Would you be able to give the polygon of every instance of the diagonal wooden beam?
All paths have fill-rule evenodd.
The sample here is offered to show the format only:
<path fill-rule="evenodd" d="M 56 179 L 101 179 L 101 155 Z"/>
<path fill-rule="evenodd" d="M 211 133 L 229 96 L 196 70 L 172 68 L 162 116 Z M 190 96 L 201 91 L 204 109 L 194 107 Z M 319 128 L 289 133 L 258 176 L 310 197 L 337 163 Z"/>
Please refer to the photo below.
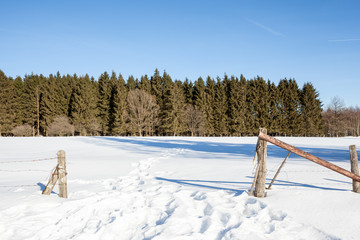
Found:
<path fill-rule="evenodd" d="M 360 181 L 360 176 L 333 164 L 327 161 L 308 153 L 301 150 L 293 146 L 279 140 L 261 132 L 260 132 L 258 137 L 263 140 L 269 142 L 273 144 L 289 151 L 299 156 L 307 159 L 316 163 L 332 170 L 352 179 L 356 181 Z"/>
<path fill-rule="evenodd" d="M 47 185 L 43 191 L 42 194 L 46 195 L 50 195 L 50 194 L 55 186 L 58 179 L 58 166 L 56 166 L 56 168 L 53 173 Z"/>

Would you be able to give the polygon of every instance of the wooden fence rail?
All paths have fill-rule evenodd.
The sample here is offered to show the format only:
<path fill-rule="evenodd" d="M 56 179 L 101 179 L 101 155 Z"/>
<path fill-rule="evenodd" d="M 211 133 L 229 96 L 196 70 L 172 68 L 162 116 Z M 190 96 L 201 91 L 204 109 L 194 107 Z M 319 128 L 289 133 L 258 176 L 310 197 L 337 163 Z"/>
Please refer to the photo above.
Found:
<path fill-rule="evenodd" d="M 286 143 L 279 140 L 268 135 L 266 129 L 261 128 L 259 132 L 257 145 L 256 148 L 256 153 L 254 159 L 258 158 L 258 164 L 253 184 L 250 190 L 250 195 L 252 195 L 254 186 L 255 186 L 255 191 L 254 195 L 257 197 L 264 197 L 265 195 L 266 164 L 266 141 L 273 144 L 290 152 L 283 162 L 281 166 L 275 175 L 273 180 L 267 189 L 270 189 L 272 185 L 291 152 L 301 157 L 305 158 L 318 164 L 341 174 L 352 179 L 353 179 L 353 191 L 360 194 L 360 179 L 358 165 L 358 158 L 355 145 L 350 145 L 350 150 L 351 172 L 345 169 L 335 165 L 327 161 L 306 152 Z"/>
<path fill-rule="evenodd" d="M 297 155 L 307 159 L 325 167 L 337 172 L 356 181 L 360 182 L 360 176 L 347 170 L 333 164 L 327 161 L 308 153 L 286 143 L 260 132 L 258 137 L 263 140 L 269 142 L 273 144 L 289 151 Z"/>

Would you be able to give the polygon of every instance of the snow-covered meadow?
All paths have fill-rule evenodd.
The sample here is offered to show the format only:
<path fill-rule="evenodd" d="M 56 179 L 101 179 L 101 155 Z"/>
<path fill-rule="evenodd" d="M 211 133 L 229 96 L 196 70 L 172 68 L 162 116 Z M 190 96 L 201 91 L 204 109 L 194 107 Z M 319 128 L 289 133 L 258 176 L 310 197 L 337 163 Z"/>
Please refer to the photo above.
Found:
<path fill-rule="evenodd" d="M 48 138 L 0 138 L 0 239 L 188 239 L 358 239 L 360 235 L 360 195 L 352 192 L 351 180 L 302 158 L 291 155 L 271 190 L 267 190 L 267 198 L 259 199 L 247 196 L 254 176 L 253 159 L 257 137 L 231 138 L 144 137 L 88 137 Z M 349 145 L 355 144 L 360 147 L 360 138 L 288 138 L 280 139 L 346 169 L 350 169 L 349 156 Z M 56 165 L 56 152 L 61 149 L 66 151 L 69 199 L 59 199 L 57 186 L 50 196 L 41 195 L 51 171 Z M 269 144 L 267 165 L 268 171 L 268 184 L 288 152 Z M 48 158 L 55 158 L 42 161 L 28 161 Z"/>

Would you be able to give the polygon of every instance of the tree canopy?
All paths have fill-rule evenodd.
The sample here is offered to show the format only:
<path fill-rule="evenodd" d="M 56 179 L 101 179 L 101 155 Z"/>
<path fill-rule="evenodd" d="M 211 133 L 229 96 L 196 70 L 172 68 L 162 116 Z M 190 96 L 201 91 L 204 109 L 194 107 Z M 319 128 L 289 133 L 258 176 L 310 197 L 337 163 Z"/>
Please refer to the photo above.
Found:
<path fill-rule="evenodd" d="M 322 112 L 322 104 L 319 98 L 319 94 L 311 83 L 306 83 L 301 89 L 294 79 L 282 79 L 276 84 L 259 76 L 249 79 L 242 76 L 229 76 L 200 78 L 193 82 L 188 79 L 183 81 L 175 80 L 166 72 L 161 73 L 156 69 L 151 77 L 141 75 L 140 80 L 131 76 L 125 81 L 121 74 L 103 72 L 97 80 L 90 76 L 64 75 L 56 74 L 47 76 L 31 74 L 14 79 L 6 76 L 4 72 L 0 71 L 0 132 L 2 136 L 13 135 L 14 128 L 26 125 L 26 129 L 32 128 L 32 135 L 42 135 L 47 136 L 55 120 L 62 116 L 67 117 L 73 126 L 75 135 L 111 135 L 126 136 L 130 135 L 185 136 L 197 135 L 206 136 L 248 136 L 257 135 L 259 126 L 268 128 L 270 134 L 275 135 L 298 136 L 321 136 L 330 130 L 325 127 Z"/>

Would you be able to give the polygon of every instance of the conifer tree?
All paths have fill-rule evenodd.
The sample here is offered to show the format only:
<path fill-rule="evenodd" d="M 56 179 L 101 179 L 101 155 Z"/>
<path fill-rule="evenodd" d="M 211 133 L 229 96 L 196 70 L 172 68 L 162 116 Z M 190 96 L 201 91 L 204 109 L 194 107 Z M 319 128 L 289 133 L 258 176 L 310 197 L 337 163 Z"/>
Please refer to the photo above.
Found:
<path fill-rule="evenodd" d="M 301 105 L 301 109 L 302 131 L 302 135 L 309 136 L 317 136 L 321 135 L 324 131 L 324 126 L 322 116 L 322 105 L 319 99 L 319 93 L 315 89 L 311 83 L 305 83 L 301 91 L 300 101 Z"/>
<path fill-rule="evenodd" d="M 268 127 L 268 134 L 275 134 L 275 135 L 279 133 L 281 128 L 281 122 L 279 110 L 279 94 L 277 86 L 269 81 L 268 80 L 267 86 L 268 84 L 269 100 L 268 98 L 269 110 L 269 115 L 270 113 L 271 120 Z"/>
<path fill-rule="evenodd" d="M 184 115 L 185 109 L 185 100 L 183 88 L 181 81 L 177 81 L 173 82 L 170 76 L 165 72 L 164 73 L 162 78 L 163 80 L 163 89 L 162 104 L 160 108 L 160 133 L 166 135 L 179 135 L 185 131 Z"/>
<path fill-rule="evenodd" d="M 281 134 L 286 135 L 299 135 L 301 127 L 300 126 L 300 110 L 299 93 L 299 89 L 296 82 L 292 79 L 288 80 L 285 78 L 279 82 L 278 88 L 279 92 L 280 108 L 281 130 L 282 128 Z"/>
<path fill-rule="evenodd" d="M 215 87 L 215 95 L 214 110 L 215 130 L 215 135 L 217 136 L 221 136 L 228 135 L 228 125 L 227 108 L 226 90 L 225 87 L 220 78 L 217 78 L 217 81 Z"/>
<path fill-rule="evenodd" d="M 13 95 L 14 99 L 14 104 L 13 108 L 14 112 L 14 121 L 13 119 L 14 126 L 19 126 L 23 124 L 24 123 L 23 120 L 25 118 L 24 113 L 23 97 L 24 89 L 24 84 L 21 77 L 17 77 L 14 82 Z"/>
<path fill-rule="evenodd" d="M 135 90 L 135 89 L 137 86 L 137 84 L 133 76 L 131 75 L 128 77 L 127 84 L 128 91 Z"/>
<path fill-rule="evenodd" d="M 155 69 L 154 75 L 152 76 L 150 80 L 151 88 L 151 93 L 154 97 L 155 96 L 157 104 L 160 106 L 161 106 L 162 102 L 163 89 L 162 88 L 162 78 L 159 73 L 158 69 Z"/>
<path fill-rule="evenodd" d="M 24 92 L 22 101 L 24 105 L 24 124 L 28 124 L 32 127 L 33 131 L 33 136 L 38 135 L 40 135 L 40 96 L 41 98 L 40 91 L 40 77 L 32 74 L 33 75 L 26 75 L 24 79 Z"/>
<path fill-rule="evenodd" d="M 230 135 L 241 136 L 245 132 L 246 128 L 246 82 L 245 77 L 241 76 L 242 81 L 239 81 L 239 79 L 232 76 L 228 85 L 228 105 L 229 127 L 229 131 Z"/>
<path fill-rule="evenodd" d="M 48 79 L 42 79 L 40 83 L 41 90 L 40 90 L 42 95 L 40 105 L 40 115 L 41 113 L 40 124 L 42 129 L 45 135 L 47 135 L 47 127 L 48 127 L 50 123 L 52 123 L 54 118 L 59 115 L 65 115 L 58 112 L 60 111 L 55 106 L 56 102 L 55 98 L 60 97 L 56 92 L 56 88 L 55 85 L 56 83 L 54 78 L 51 74 Z"/>
<path fill-rule="evenodd" d="M 100 77 L 98 81 L 99 94 L 98 109 L 98 116 L 100 127 L 100 131 L 101 135 L 107 135 L 108 133 L 109 128 L 110 114 L 109 110 L 110 104 L 111 90 L 112 92 L 111 84 L 108 73 L 104 72 Z"/>
<path fill-rule="evenodd" d="M 76 132 L 81 135 L 97 135 L 97 133 L 100 129 L 96 119 L 97 113 L 97 105 L 98 101 L 97 96 L 97 89 L 95 84 L 90 79 L 88 75 L 85 75 L 85 77 L 81 77 L 77 79 L 73 86 L 69 104 L 69 115 L 72 121 L 75 126 Z"/>
<path fill-rule="evenodd" d="M 183 88 L 185 99 L 186 104 L 193 104 L 192 97 L 193 99 L 193 85 L 191 81 L 190 83 L 188 78 L 186 78 L 183 84 Z"/>
<path fill-rule="evenodd" d="M 63 79 L 57 78 L 51 74 L 47 78 L 43 77 L 41 78 L 39 83 L 40 85 L 41 98 L 40 107 L 40 124 L 43 134 L 47 135 L 47 129 L 50 123 L 52 123 L 55 118 L 59 116 L 68 116 L 68 109 L 71 93 L 69 87 L 70 83 L 66 83 Z M 76 83 L 79 79 L 75 73 L 71 80 Z"/>
<path fill-rule="evenodd" d="M 206 80 L 205 97 L 204 113 L 205 119 L 205 129 L 206 129 L 205 133 L 207 136 L 211 136 L 215 135 L 215 124 L 216 126 L 214 107 L 215 109 L 215 81 L 209 75 Z"/>
<path fill-rule="evenodd" d="M 260 77 L 258 76 L 254 79 L 250 80 L 249 85 L 249 103 L 251 107 L 251 113 L 253 126 L 250 133 L 254 135 L 257 134 L 259 128 L 262 127 L 268 128 L 270 121 L 268 99 L 268 87 L 266 82 Z"/>
<path fill-rule="evenodd" d="M 195 81 L 193 89 L 193 103 L 198 109 L 204 113 L 205 112 L 204 107 L 205 109 L 205 86 L 204 81 L 200 76 L 197 81 Z"/>
<path fill-rule="evenodd" d="M 126 87 L 125 82 L 121 74 L 120 74 L 118 78 L 116 79 L 112 79 L 112 84 L 111 105 L 112 109 L 111 122 L 110 127 L 111 125 L 111 133 L 114 135 L 125 135 L 126 133 L 126 100 L 128 91 Z"/>
<path fill-rule="evenodd" d="M 11 78 L 8 78 L 0 69 L 0 136 L 3 134 L 8 135 L 11 131 L 13 127 L 14 112 L 13 107 L 13 82 Z"/>
<path fill-rule="evenodd" d="M 143 75 L 145 76 L 141 76 L 139 85 L 139 89 L 143 90 L 149 93 L 151 93 L 151 84 L 149 79 L 147 75 Z"/>

